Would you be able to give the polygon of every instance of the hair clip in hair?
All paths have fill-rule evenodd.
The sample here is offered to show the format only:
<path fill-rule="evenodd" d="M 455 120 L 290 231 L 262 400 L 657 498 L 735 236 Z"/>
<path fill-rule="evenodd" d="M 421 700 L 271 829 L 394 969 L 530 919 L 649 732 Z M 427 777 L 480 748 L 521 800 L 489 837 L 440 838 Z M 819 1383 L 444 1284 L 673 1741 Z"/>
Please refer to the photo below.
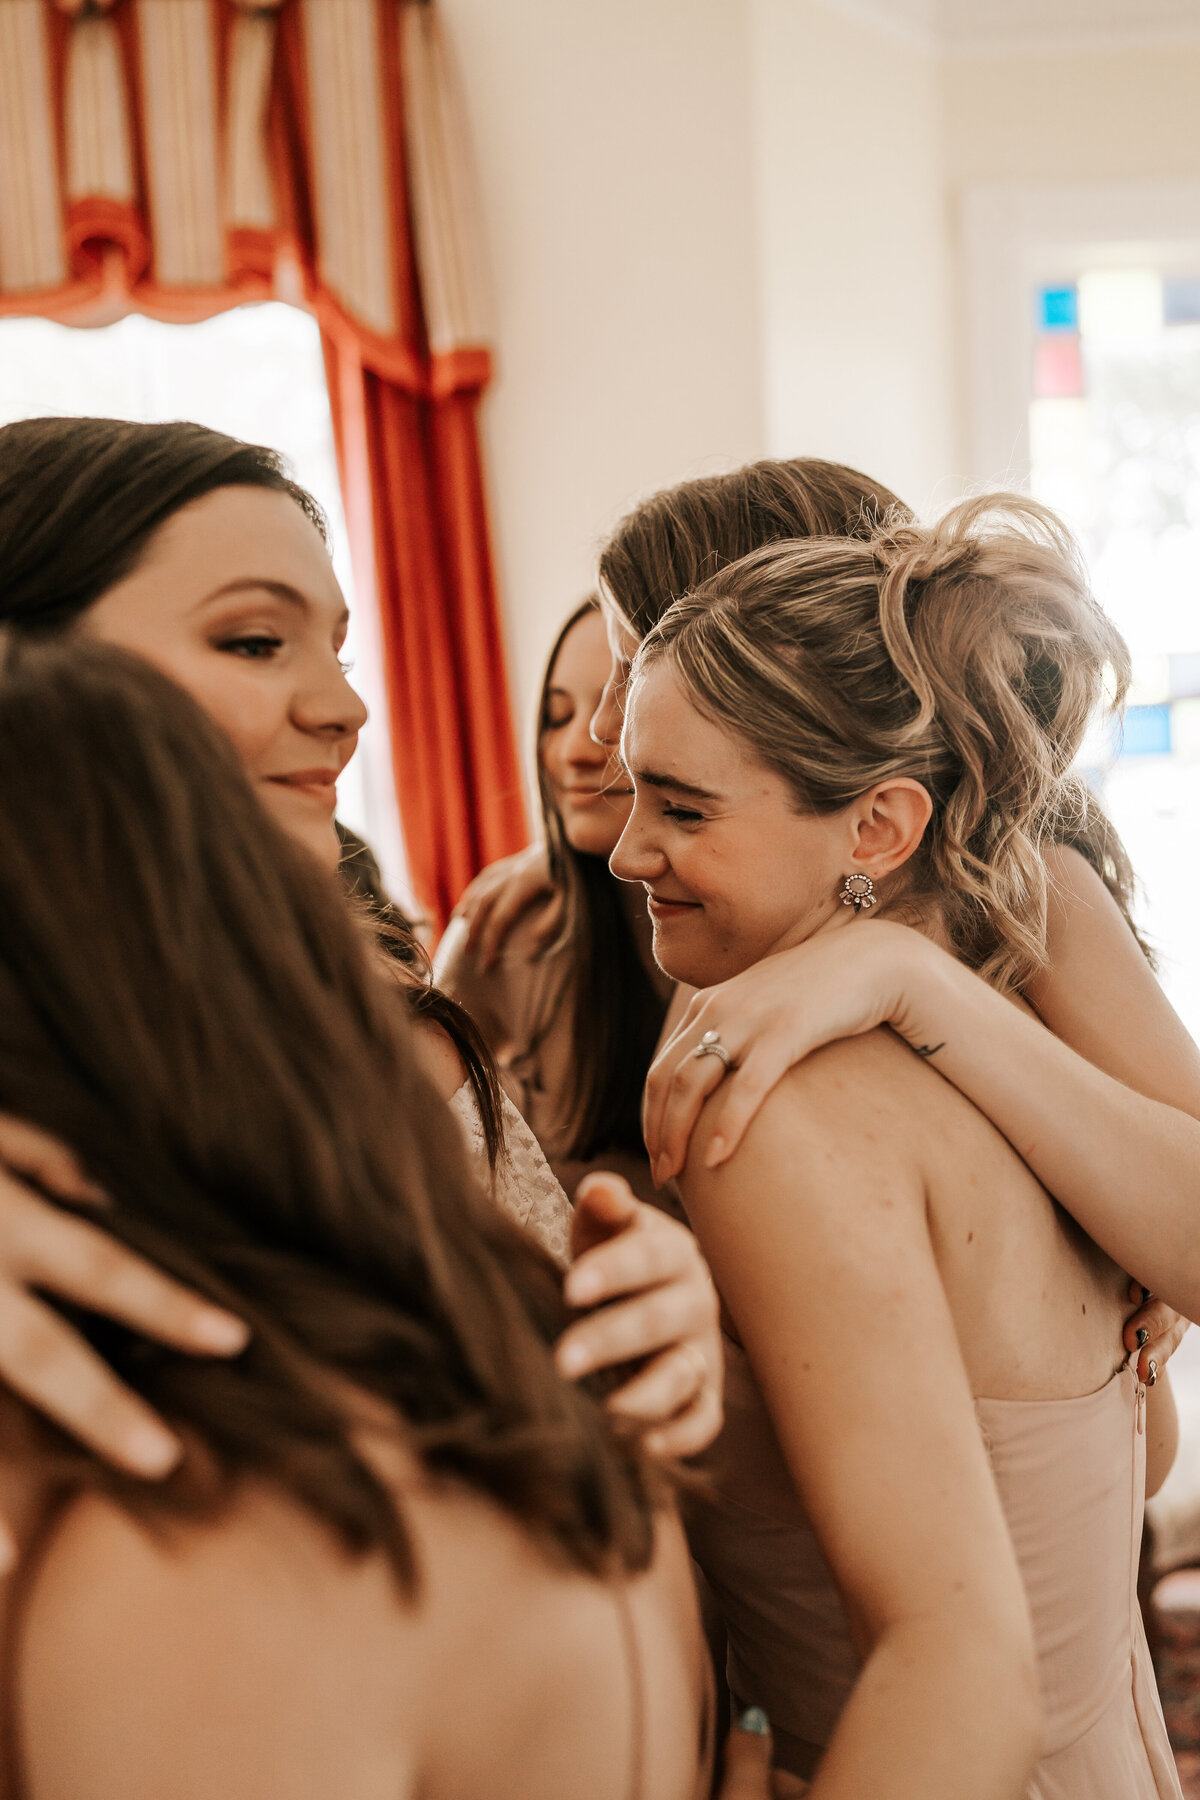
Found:
<path fill-rule="evenodd" d="M 853 906 L 856 915 L 862 910 L 876 904 L 872 879 L 864 874 L 856 873 L 846 876 L 841 893 L 842 905 Z"/>

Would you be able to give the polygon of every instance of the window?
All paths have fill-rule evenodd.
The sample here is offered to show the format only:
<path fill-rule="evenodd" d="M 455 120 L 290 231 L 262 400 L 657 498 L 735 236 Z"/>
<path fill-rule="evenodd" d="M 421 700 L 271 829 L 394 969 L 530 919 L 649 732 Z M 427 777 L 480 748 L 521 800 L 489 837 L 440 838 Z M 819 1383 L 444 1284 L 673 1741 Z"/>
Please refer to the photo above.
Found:
<path fill-rule="evenodd" d="M 1068 278 L 1034 283 L 1029 437 L 1031 491 L 1060 514 L 1081 539 L 1098 597 L 1131 646 L 1135 678 L 1123 732 L 1094 737 L 1084 758 L 1145 885 L 1145 925 L 1162 954 L 1164 984 L 1192 1033 L 1200 1037 L 1200 958 L 1196 951 L 1194 915 L 1200 874 L 1200 264 L 1191 269 L 1156 265 L 1082 266 Z"/>

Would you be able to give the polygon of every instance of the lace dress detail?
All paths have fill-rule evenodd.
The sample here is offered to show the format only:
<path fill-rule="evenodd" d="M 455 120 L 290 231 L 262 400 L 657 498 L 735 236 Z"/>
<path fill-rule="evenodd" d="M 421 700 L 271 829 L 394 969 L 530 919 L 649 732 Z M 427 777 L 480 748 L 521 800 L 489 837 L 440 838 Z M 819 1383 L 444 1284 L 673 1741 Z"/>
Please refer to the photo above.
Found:
<path fill-rule="evenodd" d="M 501 1095 L 505 1149 L 490 1180 L 496 1202 L 546 1249 L 562 1267 L 569 1262 L 571 1205 L 551 1170 L 531 1129 L 507 1095 Z M 462 1084 L 449 1103 L 462 1126 L 472 1156 L 485 1175 L 489 1175 L 483 1129 L 469 1083 Z"/>

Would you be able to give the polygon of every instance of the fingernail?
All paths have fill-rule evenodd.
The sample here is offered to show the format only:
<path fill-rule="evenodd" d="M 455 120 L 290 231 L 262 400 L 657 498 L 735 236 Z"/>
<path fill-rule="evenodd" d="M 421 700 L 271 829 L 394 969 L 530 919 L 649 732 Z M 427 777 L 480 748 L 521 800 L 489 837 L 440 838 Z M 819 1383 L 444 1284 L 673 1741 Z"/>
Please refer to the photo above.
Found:
<path fill-rule="evenodd" d="M 1137 1344 L 1139 1349 L 1145 1345 L 1149 1338 L 1150 1334 L 1148 1328 L 1142 1327 L 1137 1330 Z"/>
<path fill-rule="evenodd" d="M 769 1720 L 764 1710 L 757 1706 L 752 1706 L 743 1711 L 738 1720 L 738 1729 L 745 1733 L 761 1737 L 767 1737 L 771 1734 Z"/>
<path fill-rule="evenodd" d="M 152 1425 L 146 1424 L 134 1427 L 125 1437 L 123 1447 L 126 1460 L 137 1472 L 148 1478 L 164 1476 L 177 1464 L 182 1455 L 182 1444 L 168 1432 Z"/>
<path fill-rule="evenodd" d="M 213 1310 L 204 1312 L 196 1319 L 195 1340 L 200 1346 L 220 1354 L 233 1354 L 245 1348 L 250 1338 L 250 1330 L 244 1321 L 223 1312 Z"/>
<path fill-rule="evenodd" d="M 1150 1359 L 1148 1366 L 1147 1385 L 1152 1386 L 1156 1385 L 1158 1377 L 1158 1370 L 1156 1360 Z"/>
<path fill-rule="evenodd" d="M 560 1346 L 556 1354 L 556 1358 L 560 1372 L 569 1377 L 575 1377 L 585 1372 L 588 1367 L 588 1357 L 585 1349 L 579 1344 L 572 1342 Z"/>
<path fill-rule="evenodd" d="M 16 1565 L 17 1559 L 16 1548 L 10 1537 L 5 1533 L 0 1533 L 0 1576 L 7 1574 Z"/>
<path fill-rule="evenodd" d="M 717 1134 L 710 1139 L 705 1158 L 706 1166 L 711 1169 L 716 1167 L 723 1161 L 726 1150 L 725 1140 Z"/>

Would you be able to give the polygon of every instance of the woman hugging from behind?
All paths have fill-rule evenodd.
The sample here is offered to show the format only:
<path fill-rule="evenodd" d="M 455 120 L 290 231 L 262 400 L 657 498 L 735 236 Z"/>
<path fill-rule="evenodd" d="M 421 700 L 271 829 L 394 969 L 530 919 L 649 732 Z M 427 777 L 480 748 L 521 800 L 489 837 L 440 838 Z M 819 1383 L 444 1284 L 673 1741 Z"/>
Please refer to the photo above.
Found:
<path fill-rule="evenodd" d="M 827 1046 L 783 1077 L 733 1155 L 714 1170 L 706 1158 L 714 1105 L 701 1117 L 679 1185 L 727 1308 L 731 1365 L 726 1428 L 710 1457 L 712 1490 L 696 1517 L 692 1547 L 723 1604 L 735 1698 L 753 1693 L 779 1728 L 778 1761 L 815 1800 L 1164 1800 L 1179 1794 L 1136 1603 L 1135 1578 L 1153 1405 L 1122 1343 L 1128 1276 L 1059 1209 L 992 1123 L 929 1065 L 936 1048 L 879 1029 Z M 775 545 L 722 570 L 668 610 L 634 658 L 623 746 L 636 801 L 612 867 L 647 889 L 658 963 L 677 980 L 709 988 L 782 951 L 899 919 L 1023 1008 L 1022 990 L 1046 958 L 1047 878 L 1042 851 L 1080 804 L 1068 772 L 1111 667 L 1124 680 L 1126 649 L 1089 594 L 1067 534 L 1030 502 L 967 502 L 931 531 L 903 523 L 869 537 Z"/>

